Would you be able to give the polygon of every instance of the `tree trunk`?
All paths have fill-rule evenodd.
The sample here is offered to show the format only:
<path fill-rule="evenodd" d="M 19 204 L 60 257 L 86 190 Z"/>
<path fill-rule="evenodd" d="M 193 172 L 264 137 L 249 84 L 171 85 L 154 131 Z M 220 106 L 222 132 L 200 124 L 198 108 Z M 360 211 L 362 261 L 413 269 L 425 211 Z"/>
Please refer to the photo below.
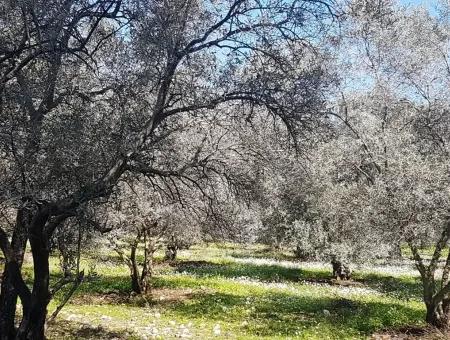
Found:
<path fill-rule="evenodd" d="M 12 267 L 9 263 L 6 263 L 2 277 L 1 291 L 0 300 L 0 339 L 5 340 L 14 338 L 16 332 L 14 324 L 17 302 L 18 295 L 14 289 Z"/>
<path fill-rule="evenodd" d="M 23 315 L 22 320 L 17 333 L 16 339 L 21 340 L 43 340 L 45 337 L 44 333 L 45 329 L 45 324 L 47 313 L 47 306 L 50 301 L 49 282 L 50 275 L 49 268 L 49 249 L 48 240 L 45 235 L 44 230 L 45 225 L 49 217 L 48 213 L 39 211 L 34 217 L 30 227 L 30 242 L 33 259 L 34 280 L 31 298 L 31 304 L 29 310 Z"/>
<path fill-rule="evenodd" d="M 144 254 L 144 261 L 141 278 L 141 286 L 144 294 L 148 294 L 151 290 L 151 280 L 153 273 L 153 258 L 155 250 L 155 246 L 153 241 L 149 234 L 148 236 L 149 231 L 145 229 L 144 234 L 144 247 L 145 245 Z"/>
<path fill-rule="evenodd" d="M 23 209 L 19 209 L 16 218 L 16 223 L 11 243 L 13 259 L 6 260 L 1 282 L 0 303 L 0 339 L 11 339 L 15 337 L 16 331 L 14 323 L 15 319 L 18 296 L 17 288 L 15 289 L 16 283 L 19 279 L 25 251 L 27 239 L 27 234 L 28 214 L 25 213 Z"/>
<path fill-rule="evenodd" d="M 130 273 L 132 284 L 132 289 L 134 293 L 140 294 L 142 293 L 142 289 L 139 270 L 136 258 L 136 254 L 137 244 L 136 245 L 132 245 L 130 257 L 130 263 L 129 265 L 130 269 Z"/>
<path fill-rule="evenodd" d="M 442 294 L 443 290 L 437 291 L 436 290 L 437 287 L 434 278 L 434 274 L 426 272 L 422 277 L 423 291 L 423 297 L 426 307 L 426 322 L 431 325 L 444 330 L 449 328 L 450 314 L 450 300 L 446 298 L 446 294 Z"/>
<path fill-rule="evenodd" d="M 151 281 L 153 266 L 153 258 L 155 250 L 155 246 L 151 238 L 148 234 L 148 231 L 144 230 L 143 232 L 139 231 L 137 236 L 134 242 L 131 246 L 131 251 L 130 256 L 127 262 L 130 270 L 131 283 L 133 291 L 138 294 L 145 294 L 149 292 L 151 288 Z M 139 270 L 139 266 L 136 258 L 136 254 L 138 246 L 142 236 L 143 236 L 144 248 L 144 261 L 142 267 L 142 271 Z"/>
<path fill-rule="evenodd" d="M 175 261 L 177 257 L 177 253 L 178 249 L 176 246 L 173 248 L 171 260 L 174 261 Z"/>
<path fill-rule="evenodd" d="M 391 259 L 395 260 L 399 260 L 402 259 L 402 254 L 401 245 L 399 244 L 394 244 L 391 248 L 388 253 L 388 257 Z"/>
<path fill-rule="evenodd" d="M 165 260 L 168 261 L 175 261 L 177 256 L 177 247 L 174 245 L 167 245 L 165 253 Z"/>
<path fill-rule="evenodd" d="M 448 254 L 446 262 L 443 269 L 441 284 L 436 283 L 435 275 L 442 252 L 450 238 L 450 220 L 448 219 L 440 237 L 436 243 L 435 249 L 428 265 L 426 265 L 422 256 L 419 251 L 418 247 L 411 241 L 408 242 L 417 268 L 420 273 L 423 287 L 423 300 L 426 306 L 426 322 L 440 329 L 448 330 L 450 317 L 450 287 L 449 283 L 450 263 L 450 254 Z"/>
<path fill-rule="evenodd" d="M 132 291 L 136 293 L 137 294 L 141 294 L 142 292 L 142 290 L 140 282 L 139 273 L 133 271 L 131 276 L 132 284 Z"/>
<path fill-rule="evenodd" d="M 448 299 L 443 301 L 426 303 L 426 322 L 440 329 L 445 330 L 449 328 L 450 317 L 449 316 L 449 303 Z"/>

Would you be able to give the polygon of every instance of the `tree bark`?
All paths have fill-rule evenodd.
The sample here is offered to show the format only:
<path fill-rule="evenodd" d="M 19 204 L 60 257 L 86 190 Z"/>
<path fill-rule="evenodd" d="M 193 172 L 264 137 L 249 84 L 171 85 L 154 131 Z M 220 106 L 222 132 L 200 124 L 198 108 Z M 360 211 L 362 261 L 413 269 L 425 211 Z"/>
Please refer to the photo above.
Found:
<path fill-rule="evenodd" d="M 423 287 L 423 299 L 426 306 L 426 315 L 425 319 L 427 323 L 443 330 L 449 330 L 450 314 L 450 300 L 449 296 L 450 290 L 450 286 L 448 283 L 448 275 L 450 268 L 450 254 L 448 255 L 446 263 L 443 269 L 442 280 L 441 284 L 439 286 L 435 279 L 435 274 L 441 254 L 449 239 L 450 224 L 447 222 L 440 238 L 436 244 L 435 250 L 429 264 L 425 265 L 424 261 L 417 247 L 411 242 L 409 243 L 416 266 L 420 273 Z"/>
<path fill-rule="evenodd" d="M 142 289 L 140 277 L 139 270 L 136 257 L 136 252 L 138 244 L 138 240 L 136 243 L 132 245 L 131 249 L 130 258 L 130 265 L 129 263 L 131 280 L 132 285 L 132 289 L 135 293 L 140 294 L 142 293 Z"/>
<path fill-rule="evenodd" d="M 145 247 L 144 252 L 144 263 L 142 271 L 141 280 L 141 285 L 142 289 L 145 294 L 149 293 L 151 289 L 151 280 L 153 273 L 153 259 L 155 248 L 153 241 L 148 233 L 148 230 L 146 230 L 144 236 L 144 243 Z"/>
<path fill-rule="evenodd" d="M 16 334 L 16 331 L 14 323 L 15 319 L 18 296 L 19 295 L 16 287 L 20 285 L 21 276 L 20 271 L 22 266 L 27 240 L 27 225 L 29 221 L 27 221 L 27 214 L 22 207 L 17 212 L 15 228 L 11 242 L 12 253 L 10 258 L 6 260 L 1 282 L 0 303 L 0 339 L 4 340 L 14 338 Z M 23 306 L 27 303 L 22 302 Z"/>
<path fill-rule="evenodd" d="M 50 301 L 49 282 L 50 275 L 49 270 L 49 253 L 48 240 L 44 232 L 44 228 L 48 220 L 49 215 L 45 208 L 36 213 L 30 226 L 29 230 L 31 250 L 33 258 L 34 280 L 31 298 L 31 304 L 29 309 L 23 315 L 16 337 L 17 340 L 44 340 L 45 323 L 47 314 L 47 306 Z"/>
<path fill-rule="evenodd" d="M 426 322 L 440 329 L 444 330 L 449 329 L 449 324 L 450 320 L 449 313 L 449 300 L 444 300 L 440 301 L 434 301 L 430 303 L 426 303 Z"/>
<path fill-rule="evenodd" d="M 165 253 L 165 260 L 168 261 L 175 261 L 177 256 L 177 247 L 173 245 L 167 245 Z"/>
<path fill-rule="evenodd" d="M 426 307 L 426 322 L 440 329 L 446 330 L 449 329 L 450 323 L 450 300 L 448 297 L 448 286 L 446 285 L 438 289 L 437 284 L 434 278 L 434 272 L 427 272 L 422 276 L 423 290 L 423 297 Z"/>
<path fill-rule="evenodd" d="M 13 278 L 15 269 L 13 268 L 13 264 L 6 263 L 2 277 L 1 291 L 0 300 L 0 339 L 5 340 L 14 338 L 16 333 L 14 322 L 15 318 L 18 294 L 14 288 Z"/>

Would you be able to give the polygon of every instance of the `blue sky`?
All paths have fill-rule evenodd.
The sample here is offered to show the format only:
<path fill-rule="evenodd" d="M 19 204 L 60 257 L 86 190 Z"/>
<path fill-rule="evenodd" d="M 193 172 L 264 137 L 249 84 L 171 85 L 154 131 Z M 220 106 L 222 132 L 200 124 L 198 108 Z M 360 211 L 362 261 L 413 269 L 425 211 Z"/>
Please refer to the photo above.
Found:
<path fill-rule="evenodd" d="M 423 5 L 424 5 L 427 7 L 431 7 L 438 1 L 434 0 L 400 0 L 401 3 L 406 4 Z"/>
<path fill-rule="evenodd" d="M 436 5 L 438 2 L 438 0 L 400 0 L 398 1 L 402 4 L 409 5 L 421 5 L 428 9 L 429 9 L 431 14 L 436 14 Z"/>

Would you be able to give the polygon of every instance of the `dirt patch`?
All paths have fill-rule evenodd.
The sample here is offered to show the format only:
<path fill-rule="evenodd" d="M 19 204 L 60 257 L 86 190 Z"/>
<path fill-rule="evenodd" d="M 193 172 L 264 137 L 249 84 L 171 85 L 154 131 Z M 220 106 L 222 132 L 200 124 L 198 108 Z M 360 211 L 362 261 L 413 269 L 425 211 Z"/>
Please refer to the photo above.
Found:
<path fill-rule="evenodd" d="M 368 287 L 363 283 L 358 281 L 350 280 L 345 280 L 331 279 L 330 282 L 331 285 L 333 285 L 347 287 L 361 287 L 359 288 Z"/>
<path fill-rule="evenodd" d="M 95 293 L 89 294 L 78 295 L 72 298 L 70 302 L 71 304 L 80 305 L 93 305 L 114 304 L 130 304 L 132 301 L 131 296 L 122 294 L 112 293 L 98 294 L 100 293 Z"/>
<path fill-rule="evenodd" d="M 112 339 L 117 340 L 128 339 L 133 335 L 125 332 L 110 331 L 100 326 L 96 326 L 79 323 L 71 321 L 72 322 L 61 320 L 50 325 L 47 330 L 46 335 L 49 340 L 64 339 Z"/>
<path fill-rule="evenodd" d="M 190 298 L 191 298 L 194 293 L 195 292 L 191 289 L 174 289 L 162 288 L 160 289 L 156 289 L 152 291 L 151 297 L 152 301 L 178 302 L 186 300 Z"/>
<path fill-rule="evenodd" d="M 179 302 L 191 298 L 194 293 L 192 289 L 179 289 L 159 288 L 153 290 L 151 293 L 144 297 L 144 296 L 133 294 L 128 295 L 126 294 L 109 293 L 105 294 L 90 294 L 78 295 L 71 300 L 71 304 L 82 305 L 114 305 L 121 304 L 137 306 L 144 306 L 149 303 L 172 302 Z"/>
<path fill-rule="evenodd" d="M 177 268 L 179 270 L 189 269 L 196 268 L 207 268 L 205 269 L 213 268 L 217 268 L 222 266 L 222 265 L 209 262 L 205 261 L 184 261 L 180 262 L 175 262 L 171 264 L 172 266 Z"/>
<path fill-rule="evenodd" d="M 354 310 L 358 309 L 359 305 L 359 304 L 354 301 L 350 300 L 351 299 L 339 298 L 341 299 L 333 300 L 330 307 L 333 310 Z"/>
<path fill-rule="evenodd" d="M 393 339 L 400 340 L 439 340 L 450 339 L 450 332 L 443 333 L 435 328 L 431 327 L 405 326 L 407 327 L 404 327 L 382 331 L 376 333 L 371 336 L 371 340 L 389 340 Z"/>
<path fill-rule="evenodd" d="M 323 278 L 313 279 L 315 278 L 307 278 L 305 279 L 299 279 L 300 284 L 301 283 L 318 284 L 324 284 L 336 286 L 349 287 L 356 287 L 363 288 L 368 286 L 363 283 L 358 281 L 348 280 L 327 279 Z"/>

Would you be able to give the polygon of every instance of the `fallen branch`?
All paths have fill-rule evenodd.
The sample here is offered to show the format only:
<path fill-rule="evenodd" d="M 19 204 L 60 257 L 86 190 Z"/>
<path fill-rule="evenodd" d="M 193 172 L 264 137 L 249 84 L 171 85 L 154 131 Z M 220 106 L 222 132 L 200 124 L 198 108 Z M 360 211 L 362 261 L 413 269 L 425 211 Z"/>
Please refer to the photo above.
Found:
<path fill-rule="evenodd" d="M 73 282 L 74 283 L 72 287 L 66 295 L 61 303 L 47 320 L 47 323 L 50 323 L 54 321 L 59 313 L 77 289 L 84 279 L 84 270 L 78 274 L 76 278 Z"/>

